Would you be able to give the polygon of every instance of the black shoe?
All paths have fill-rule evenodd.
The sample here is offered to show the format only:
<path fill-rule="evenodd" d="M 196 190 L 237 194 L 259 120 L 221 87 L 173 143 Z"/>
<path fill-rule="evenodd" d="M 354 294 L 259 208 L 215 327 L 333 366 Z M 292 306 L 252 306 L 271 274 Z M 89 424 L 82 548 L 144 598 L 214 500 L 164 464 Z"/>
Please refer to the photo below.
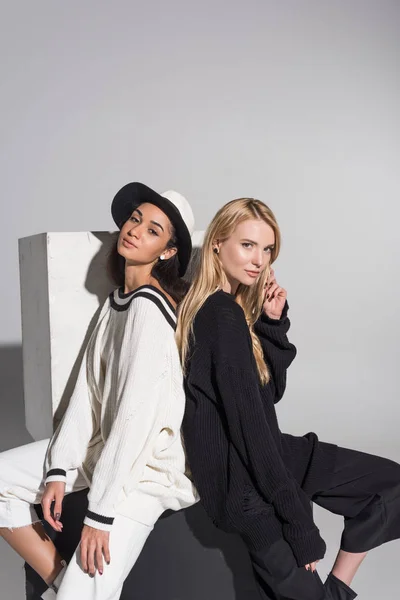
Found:
<path fill-rule="evenodd" d="M 330 573 L 327 578 L 324 585 L 327 593 L 327 600 L 352 600 L 356 598 L 357 594 L 346 584 L 331 573 Z"/>

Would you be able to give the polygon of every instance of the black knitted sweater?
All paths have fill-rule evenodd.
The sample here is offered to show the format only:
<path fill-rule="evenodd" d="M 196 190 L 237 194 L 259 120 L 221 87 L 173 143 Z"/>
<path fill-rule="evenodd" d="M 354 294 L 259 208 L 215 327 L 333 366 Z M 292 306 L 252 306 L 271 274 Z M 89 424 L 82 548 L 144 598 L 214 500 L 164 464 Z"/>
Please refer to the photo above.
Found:
<path fill-rule="evenodd" d="M 283 536 L 290 545 L 299 566 L 324 557 L 325 545 L 314 522 L 310 505 L 311 490 L 319 486 L 333 468 L 336 446 L 325 444 L 323 453 L 318 452 L 318 437 L 314 434 L 298 437 L 280 433 L 274 405 L 282 398 L 286 385 L 286 371 L 296 354 L 296 349 L 288 340 L 286 335 L 290 325 L 286 305 L 280 320 L 271 320 L 263 313 L 256 322 L 255 330 L 262 344 L 265 359 L 271 375 L 269 383 L 263 386 L 259 380 L 249 331 L 242 308 L 236 302 L 234 296 L 223 291 L 218 291 L 209 297 L 196 315 L 190 340 L 185 385 L 187 399 L 183 427 L 184 440 L 192 475 L 205 509 L 215 524 L 223 530 L 240 533 L 250 549 L 258 550 L 270 545 Z"/>

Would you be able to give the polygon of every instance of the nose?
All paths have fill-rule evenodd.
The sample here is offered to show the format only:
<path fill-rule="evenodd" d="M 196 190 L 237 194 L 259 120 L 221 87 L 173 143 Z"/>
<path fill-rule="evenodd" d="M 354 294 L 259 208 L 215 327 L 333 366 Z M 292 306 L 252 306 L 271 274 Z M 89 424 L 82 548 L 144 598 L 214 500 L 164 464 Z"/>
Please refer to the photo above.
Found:
<path fill-rule="evenodd" d="M 138 224 L 132 223 L 132 225 L 128 230 L 127 234 L 131 237 L 136 237 L 134 238 L 139 239 L 141 235 L 141 224 Z"/>
<path fill-rule="evenodd" d="M 260 268 L 262 264 L 262 250 L 257 248 L 254 251 L 254 253 L 252 259 L 252 263 L 258 268 Z"/>

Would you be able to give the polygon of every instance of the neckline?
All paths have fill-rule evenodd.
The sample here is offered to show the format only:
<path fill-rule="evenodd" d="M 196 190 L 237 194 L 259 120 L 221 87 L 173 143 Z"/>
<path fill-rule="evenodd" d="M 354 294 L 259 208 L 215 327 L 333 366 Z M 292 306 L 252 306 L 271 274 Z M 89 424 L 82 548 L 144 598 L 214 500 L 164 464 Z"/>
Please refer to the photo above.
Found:
<path fill-rule="evenodd" d="M 145 289 L 149 289 L 159 294 L 167 304 L 172 311 L 176 314 L 176 308 L 172 304 L 166 295 L 157 287 L 150 284 L 145 284 L 140 286 L 134 290 L 124 293 L 122 287 L 118 288 L 118 297 L 121 299 L 126 299 L 140 291 Z"/>
<path fill-rule="evenodd" d="M 225 291 L 222 289 L 220 289 L 215 292 L 216 293 L 220 293 L 230 298 L 236 302 L 236 296 L 233 294 Z"/>

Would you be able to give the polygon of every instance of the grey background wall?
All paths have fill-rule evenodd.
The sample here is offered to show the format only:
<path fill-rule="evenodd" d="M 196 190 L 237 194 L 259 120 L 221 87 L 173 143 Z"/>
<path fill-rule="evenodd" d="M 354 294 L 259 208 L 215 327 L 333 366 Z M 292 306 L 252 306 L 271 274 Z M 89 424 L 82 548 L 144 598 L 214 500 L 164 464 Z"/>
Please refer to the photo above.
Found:
<path fill-rule="evenodd" d="M 291 369 L 287 394 L 278 411 L 283 428 L 296 434 L 315 429 L 323 439 L 400 459 L 398 383 L 399 286 L 400 107 L 400 4 L 395 0 L 270 1 L 204 0 L 199 4 L 175 0 L 168 2 L 145 2 L 2 2 L 0 24 L 1 76 L 1 221 L 0 252 L 2 259 L 0 329 L 1 405 L 0 445 L 3 450 L 30 440 L 24 428 L 22 408 L 17 238 L 43 231 L 108 230 L 112 225 L 109 213 L 110 200 L 122 184 L 141 179 L 158 190 L 175 187 L 192 201 L 197 219 L 196 229 L 203 229 L 218 208 L 231 198 L 249 194 L 265 200 L 274 210 L 282 227 L 284 246 L 275 270 L 282 285 L 288 288 L 293 326 L 291 336 L 300 353 Z M 192 547 L 190 574 L 198 584 L 196 593 L 180 592 L 188 600 L 205 597 L 238 598 L 240 585 L 232 579 L 230 557 L 197 541 Z M 375 598 L 384 580 L 388 599 L 398 592 L 393 568 L 399 542 L 376 551 L 354 583 L 363 599 Z M 9 598 L 21 598 L 23 582 L 21 564 L 2 543 L 0 547 L 0 576 Z M 317 510 L 316 518 L 330 547 L 320 572 L 328 571 L 340 533 L 340 520 Z M 158 550 L 171 538 L 167 521 L 160 525 Z M 198 586 L 208 576 L 209 588 Z"/>

